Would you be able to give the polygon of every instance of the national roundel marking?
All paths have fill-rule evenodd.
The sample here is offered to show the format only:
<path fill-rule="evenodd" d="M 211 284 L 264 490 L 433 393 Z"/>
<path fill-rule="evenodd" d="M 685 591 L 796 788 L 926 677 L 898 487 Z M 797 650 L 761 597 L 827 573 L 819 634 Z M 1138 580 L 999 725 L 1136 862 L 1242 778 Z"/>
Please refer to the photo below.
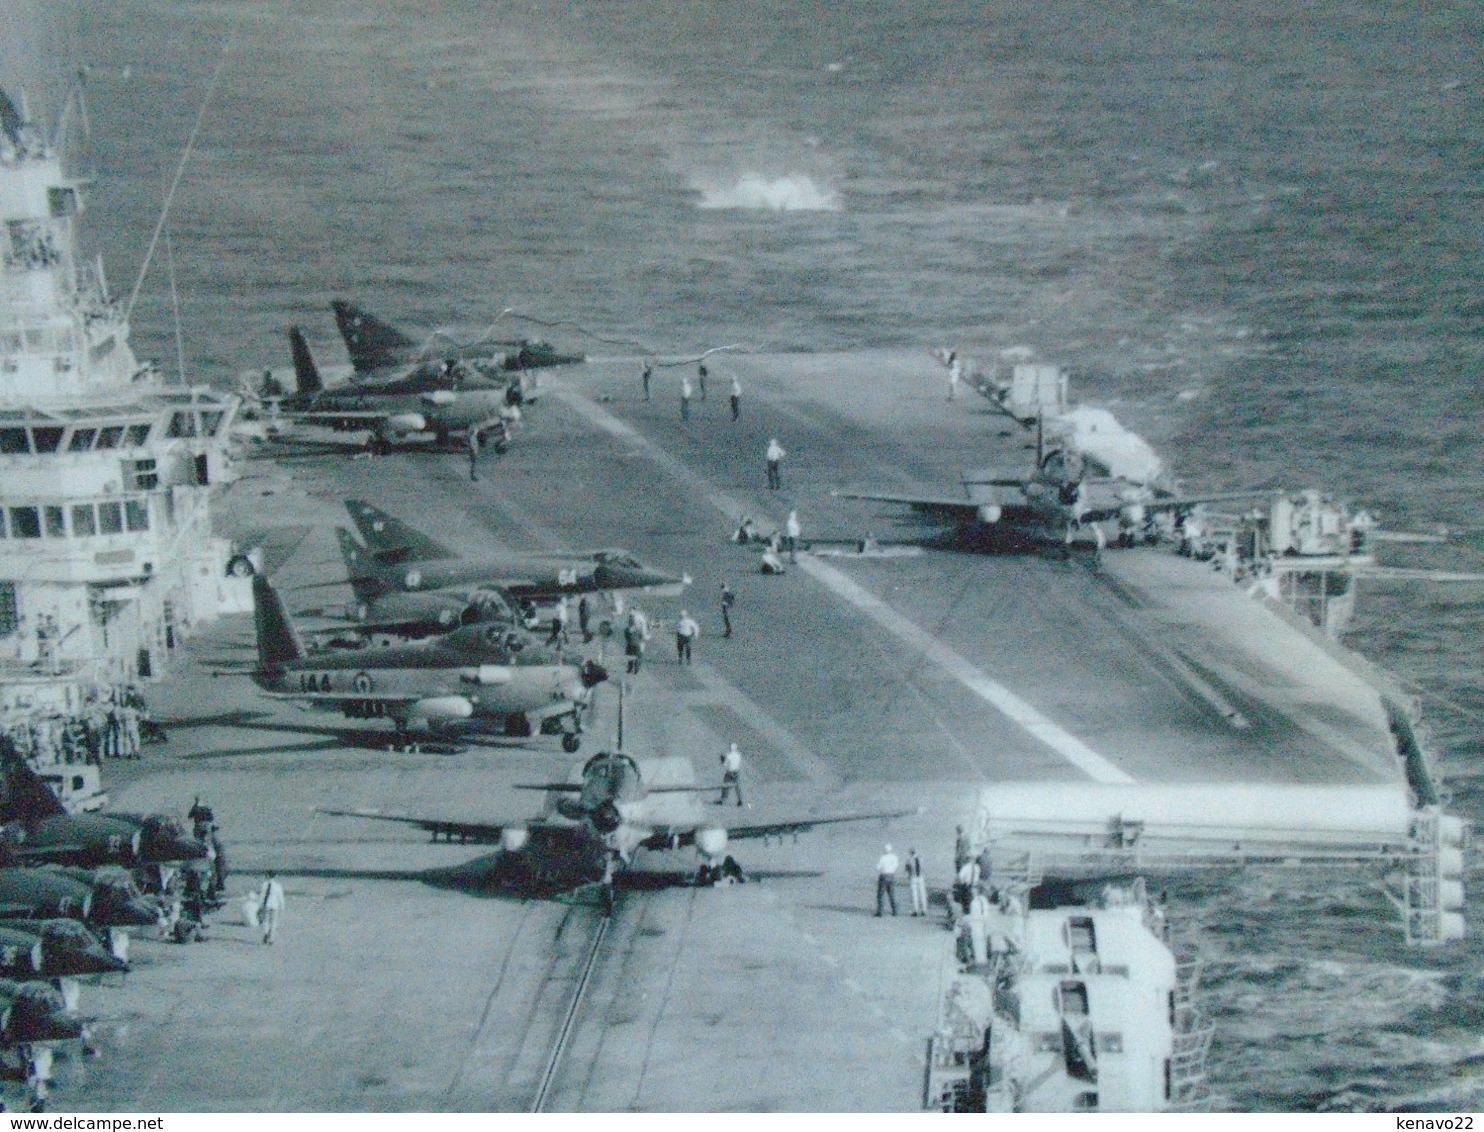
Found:
<path fill-rule="evenodd" d="M 353 679 L 352 685 L 355 691 L 363 694 L 371 692 L 374 686 L 371 676 L 365 672 L 359 672 Z"/>

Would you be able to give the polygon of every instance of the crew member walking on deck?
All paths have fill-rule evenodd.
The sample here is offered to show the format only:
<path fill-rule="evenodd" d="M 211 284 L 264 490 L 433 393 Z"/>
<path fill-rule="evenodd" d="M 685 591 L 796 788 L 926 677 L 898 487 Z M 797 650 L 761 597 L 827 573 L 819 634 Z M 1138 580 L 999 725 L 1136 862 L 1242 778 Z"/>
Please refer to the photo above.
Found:
<path fill-rule="evenodd" d="M 591 643 L 594 635 L 591 630 L 591 605 L 588 595 L 584 594 L 579 598 L 578 610 L 579 629 L 582 635 L 584 643 Z"/>
<path fill-rule="evenodd" d="M 963 375 L 962 363 L 954 351 L 950 351 L 948 357 L 949 367 L 949 383 L 947 400 L 951 401 L 956 400 L 958 387 Z"/>
<path fill-rule="evenodd" d="M 681 386 L 681 393 L 680 410 L 682 422 L 690 420 L 690 405 L 692 393 L 692 387 L 687 377 L 682 377 Z"/>
<path fill-rule="evenodd" d="M 649 630 L 647 619 L 640 609 L 635 608 L 630 611 L 624 630 L 628 674 L 638 674 L 641 668 L 645 644 L 649 636 Z"/>
<path fill-rule="evenodd" d="M 715 804 L 724 805 L 730 792 L 735 790 L 737 806 L 741 808 L 744 804 L 740 782 L 740 775 L 742 764 L 742 758 L 737 744 L 734 741 L 720 759 L 723 770 L 721 793 Z"/>
<path fill-rule="evenodd" d="M 786 456 L 786 452 L 775 436 L 769 440 L 765 454 L 767 472 L 767 481 L 769 490 L 781 490 L 781 463 Z"/>
<path fill-rule="evenodd" d="M 259 924 L 263 930 L 263 941 L 266 946 L 274 942 L 279 921 L 285 905 L 285 896 L 283 888 L 273 872 L 268 871 L 262 892 L 259 916 Z"/>
<path fill-rule="evenodd" d="M 923 874 L 921 860 L 914 848 L 909 848 L 905 867 L 909 881 L 914 917 L 926 916 L 928 909 L 927 888 Z"/>
<path fill-rule="evenodd" d="M 569 642 L 568 630 L 569 616 L 568 599 L 564 595 L 558 601 L 553 612 L 550 633 L 546 644 L 560 644 L 564 645 Z"/>
<path fill-rule="evenodd" d="M 791 563 L 796 564 L 798 547 L 802 532 L 801 524 L 798 518 L 796 510 L 791 510 L 786 520 L 784 533 L 786 546 L 789 552 Z"/>
<path fill-rule="evenodd" d="M 895 882 L 900 863 L 889 842 L 877 863 L 876 917 L 882 917 L 885 903 L 890 903 L 891 913 L 894 917 L 898 914 L 895 896 Z"/>
<path fill-rule="evenodd" d="M 707 379 L 709 375 L 709 370 L 703 361 L 698 364 L 697 379 L 699 388 L 700 400 L 704 402 L 706 400 L 707 384 Z"/>
<path fill-rule="evenodd" d="M 741 387 L 737 378 L 735 376 L 731 378 L 729 399 L 731 420 L 737 422 L 740 416 L 740 407 Z"/>
<path fill-rule="evenodd" d="M 468 446 L 469 475 L 471 482 L 478 482 L 478 462 L 482 445 L 482 433 L 477 429 L 471 429 L 468 435 Z"/>
<path fill-rule="evenodd" d="M 650 390 L 653 373 L 653 366 L 651 362 L 646 361 L 642 374 L 643 398 L 646 402 L 651 399 Z"/>
<path fill-rule="evenodd" d="M 723 638 L 730 638 L 734 632 L 731 618 L 731 612 L 735 602 L 735 594 L 727 582 L 722 582 L 721 587 L 721 611 L 724 629 Z"/>
<path fill-rule="evenodd" d="M 693 645 L 700 632 L 699 624 L 690 617 L 687 611 L 682 610 L 676 629 L 677 662 L 682 665 L 691 665 Z"/>

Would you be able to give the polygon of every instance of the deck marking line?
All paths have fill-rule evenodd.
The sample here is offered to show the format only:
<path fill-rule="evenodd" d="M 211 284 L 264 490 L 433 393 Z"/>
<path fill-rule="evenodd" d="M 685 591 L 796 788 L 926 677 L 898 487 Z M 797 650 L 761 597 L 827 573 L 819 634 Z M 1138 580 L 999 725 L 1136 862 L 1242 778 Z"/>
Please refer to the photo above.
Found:
<path fill-rule="evenodd" d="M 1130 784 L 1134 779 L 957 653 L 840 572 L 807 553 L 798 559 L 800 568 L 902 641 L 923 654 L 1033 737 L 1097 781 L 1107 784 Z M 714 489 L 704 478 L 628 424 L 572 390 L 552 388 L 554 395 L 602 430 L 637 447 L 699 493 L 733 523 L 747 511 L 737 499 Z"/>
<path fill-rule="evenodd" d="M 896 637 L 922 653 L 1040 742 L 1044 744 L 1096 781 L 1107 784 L 1128 784 L 1135 781 L 1132 777 L 1045 716 L 1024 700 L 985 674 L 968 660 L 905 617 L 838 570 L 807 554 L 799 558 L 799 567 Z"/>

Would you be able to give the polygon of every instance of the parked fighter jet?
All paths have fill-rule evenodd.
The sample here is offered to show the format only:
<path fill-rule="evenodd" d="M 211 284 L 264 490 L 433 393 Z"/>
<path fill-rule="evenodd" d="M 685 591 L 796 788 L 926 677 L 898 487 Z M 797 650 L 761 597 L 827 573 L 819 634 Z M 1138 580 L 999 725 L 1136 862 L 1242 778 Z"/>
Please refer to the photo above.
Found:
<path fill-rule="evenodd" d="M 503 594 L 491 588 L 457 587 L 427 592 L 389 592 L 378 574 L 367 563 L 369 554 L 347 529 L 335 529 L 354 600 L 343 607 L 326 607 L 301 611 L 297 616 L 341 617 L 355 624 L 348 629 L 355 634 L 380 633 L 415 639 L 447 633 L 462 626 L 497 623 L 515 629 L 523 628 L 517 614 Z M 342 637 L 346 630 L 335 630 Z"/>
<path fill-rule="evenodd" d="M 129 964 L 111 953 L 84 925 L 73 918 L 0 922 L 0 973 L 25 977 L 34 974 L 46 978 L 69 978 L 129 970 Z"/>
<path fill-rule="evenodd" d="M 369 552 L 361 556 L 352 572 L 352 582 L 362 585 L 357 593 L 425 592 L 460 586 L 492 587 L 516 597 L 542 600 L 572 594 L 628 589 L 688 586 L 690 577 L 671 575 L 644 564 L 626 550 L 609 549 L 567 554 L 509 554 L 498 558 L 470 560 L 367 502 L 347 499 L 346 506 Z"/>
<path fill-rule="evenodd" d="M 549 343 L 529 340 L 484 340 L 464 345 L 447 339 L 446 335 L 436 334 L 421 342 L 348 302 L 336 299 L 332 303 L 337 325 L 358 377 L 368 378 L 399 366 L 415 365 L 433 358 L 471 362 L 482 372 L 497 371 L 514 372 L 585 362 L 585 355 L 561 355 Z M 492 347 L 513 347 L 510 351 L 492 349 Z"/>
<path fill-rule="evenodd" d="M 682 756 L 637 759 L 620 752 L 596 754 L 575 770 L 571 781 L 516 787 L 548 792 L 546 813 L 527 823 L 468 822 L 407 816 L 364 810 L 320 810 L 327 814 L 410 824 L 452 841 L 501 845 L 498 877 L 508 888 L 551 896 L 589 886 L 599 885 L 607 911 L 612 912 L 617 874 L 631 865 L 638 851 L 695 848 L 703 862 L 698 880 L 705 882 L 742 875 L 739 865 L 724 852 L 732 841 L 793 835 L 824 825 L 904 816 L 908 811 L 804 819 L 727 828 L 709 817 L 699 796 L 718 793 L 719 787 L 698 785 L 692 763 Z"/>
<path fill-rule="evenodd" d="M 112 927 L 148 926 L 159 922 L 159 909 L 155 902 L 138 891 L 127 874 L 115 874 L 106 869 L 97 870 L 14 867 L 0 867 L 0 920 L 34 920 L 64 917 L 82 920 L 101 928 Z"/>
<path fill-rule="evenodd" d="M 295 327 L 290 332 L 297 393 L 277 400 L 274 417 L 346 431 L 370 431 L 374 449 L 384 450 L 394 441 L 413 434 L 434 434 L 440 446 L 448 446 L 455 435 L 466 442 L 494 436 L 493 446 L 501 451 L 507 441 L 510 406 L 521 399 L 511 385 L 463 375 L 458 363 L 437 363 L 381 385 L 357 384 L 327 389 L 302 333 Z"/>
<path fill-rule="evenodd" d="M 5 978 L 0 980 L 0 1010 L 6 1019 L 0 1030 L 0 1044 L 15 1045 L 76 1040 L 82 1037 L 85 1026 L 80 1018 L 68 1012 L 61 994 L 49 984 L 41 980 Z"/>
<path fill-rule="evenodd" d="M 470 720 L 504 726 L 507 735 L 526 736 L 536 724 L 546 733 L 564 732 L 563 749 L 575 752 L 580 742 L 579 710 L 593 687 L 607 678 L 606 670 L 591 660 L 579 664 L 556 650 L 537 645 L 529 636 L 497 623 L 470 625 L 428 642 L 387 648 L 333 649 L 310 655 L 305 650 L 277 594 L 265 577 L 253 577 L 259 666 L 253 678 L 268 694 L 342 712 L 349 718 L 391 718 L 399 731 Z"/>
<path fill-rule="evenodd" d="M 0 830 L 0 841 L 15 860 L 91 867 L 108 864 L 132 866 L 183 861 L 206 857 L 206 846 L 188 835 L 181 824 L 167 815 L 146 816 L 114 813 L 70 814 L 29 765 L 14 759 L 4 769 L 5 798 L 0 801 L 0 818 L 6 823 Z"/>
<path fill-rule="evenodd" d="M 1089 475 L 1084 459 L 1075 451 L 1056 446 L 1046 451 L 1042 431 L 1038 423 L 1036 470 L 1029 476 L 1017 477 L 988 472 L 965 472 L 961 479 L 963 496 L 895 493 L 836 492 L 837 497 L 900 504 L 942 520 L 979 528 L 992 533 L 1006 532 L 1043 540 L 1059 538 L 1068 549 L 1081 529 L 1091 529 L 1101 548 L 1105 540 L 1099 523 L 1116 520 L 1119 525 L 1118 545 L 1131 546 L 1147 531 L 1150 516 L 1160 510 L 1188 510 L 1203 502 L 1250 498 L 1259 493 L 1235 493 L 1197 497 L 1177 496 L 1125 478 Z"/>

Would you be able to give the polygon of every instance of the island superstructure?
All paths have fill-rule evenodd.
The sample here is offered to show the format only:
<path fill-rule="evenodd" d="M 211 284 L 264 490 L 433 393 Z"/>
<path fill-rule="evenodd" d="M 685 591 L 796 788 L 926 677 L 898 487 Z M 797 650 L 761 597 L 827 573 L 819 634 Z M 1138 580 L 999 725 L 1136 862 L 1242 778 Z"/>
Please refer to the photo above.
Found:
<path fill-rule="evenodd" d="M 238 401 L 208 388 L 168 384 L 154 364 L 138 361 L 130 347 L 128 322 L 108 293 L 101 263 L 81 263 L 77 241 L 83 184 L 65 172 L 59 150 L 0 93 L 0 398 L 0 714 L 77 710 L 98 688 L 161 677 L 171 651 L 193 627 L 216 617 L 229 544 L 212 536 L 208 506 L 212 486 L 230 476 L 226 445 Z"/>

